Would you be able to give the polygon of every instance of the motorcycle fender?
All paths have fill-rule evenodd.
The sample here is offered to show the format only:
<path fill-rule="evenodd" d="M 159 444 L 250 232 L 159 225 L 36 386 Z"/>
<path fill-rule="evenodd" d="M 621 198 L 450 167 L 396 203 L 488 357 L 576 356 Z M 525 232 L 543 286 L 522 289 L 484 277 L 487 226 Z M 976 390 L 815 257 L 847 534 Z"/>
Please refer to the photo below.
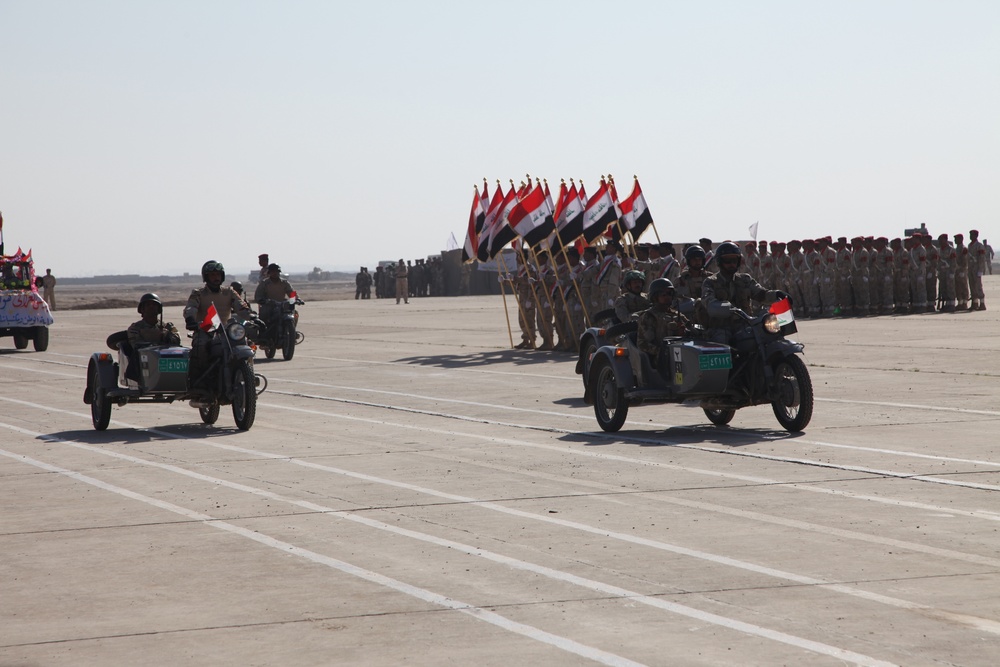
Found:
<path fill-rule="evenodd" d="M 594 400 L 594 388 L 596 384 L 596 370 L 604 363 L 609 363 L 614 370 L 616 383 L 619 388 L 630 389 L 635 386 L 635 379 L 632 367 L 628 358 L 614 356 L 614 347 L 607 346 L 599 349 L 595 354 L 591 364 L 591 376 L 588 380 L 585 391 L 584 400 L 586 404 L 592 405 Z"/>
<path fill-rule="evenodd" d="M 254 357 L 254 353 L 253 349 L 245 345 L 238 345 L 233 348 L 232 352 L 233 358 L 241 361 L 253 358 Z"/>
<path fill-rule="evenodd" d="M 588 343 L 598 340 L 596 336 L 592 331 L 588 330 L 581 336 L 580 343 L 580 351 L 575 369 L 575 373 L 582 376 L 586 363 L 584 356 L 586 353 Z"/>
<path fill-rule="evenodd" d="M 114 361 L 103 361 L 100 359 L 101 353 L 93 353 L 88 366 L 87 379 L 87 383 L 83 400 L 85 404 L 90 404 L 93 390 L 93 370 L 96 366 L 98 372 L 100 385 L 104 388 L 110 390 L 117 389 L 117 372 Z"/>
<path fill-rule="evenodd" d="M 771 359 L 776 355 L 784 357 L 803 352 L 804 348 L 804 344 L 793 341 L 783 339 L 768 343 L 765 347 L 765 355 L 767 359 Z"/>

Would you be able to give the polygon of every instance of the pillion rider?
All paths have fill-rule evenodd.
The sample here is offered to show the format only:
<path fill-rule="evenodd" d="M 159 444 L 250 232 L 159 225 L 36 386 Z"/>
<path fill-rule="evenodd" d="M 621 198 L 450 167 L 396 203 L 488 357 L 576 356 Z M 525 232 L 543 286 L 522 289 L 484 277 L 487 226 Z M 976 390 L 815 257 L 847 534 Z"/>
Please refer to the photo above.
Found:
<path fill-rule="evenodd" d="M 752 301 L 772 303 L 788 297 L 784 291 L 766 289 L 747 273 L 738 272 L 743 259 L 738 245 L 727 241 L 718 246 L 715 256 L 719 272 L 707 277 L 702 286 L 702 302 L 709 316 L 707 330 L 708 338 L 717 342 L 728 343 L 730 335 L 743 321 L 738 315 L 730 313 L 720 316 L 712 316 L 714 306 L 727 302 L 749 314 L 752 314 Z"/>

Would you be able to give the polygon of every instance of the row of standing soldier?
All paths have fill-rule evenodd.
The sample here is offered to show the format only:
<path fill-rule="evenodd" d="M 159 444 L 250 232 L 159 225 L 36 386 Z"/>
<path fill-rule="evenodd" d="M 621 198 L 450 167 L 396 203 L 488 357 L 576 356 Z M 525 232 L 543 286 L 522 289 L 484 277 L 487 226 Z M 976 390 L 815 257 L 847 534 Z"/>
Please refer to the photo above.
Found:
<path fill-rule="evenodd" d="M 743 268 L 764 287 L 789 293 L 797 317 L 859 316 L 965 310 L 986 310 L 981 281 L 990 261 L 988 247 L 978 240 L 978 232 L 972 229 L 967 247 L 962 234 L 954 234 L 955 245 L 942 233 L 935 243 L 929 235 L 918 233 L 904 239 L 857 237 L 849 243 L 844 236 L 835 242 L 829 237 L 799 241 L 746 243 L 743 247 Z M 586 247 L 582 257 L 576 248 L 568 248 L 565 253 L 543 251 L 530 258 L 520 252 L 515 271 L 500 275 L 516 296 L 521 340 L 518 349 L 575 351 L 584 328 L 608 309 L 616 309 L 619 321 L 649 305 L 638 289 L 628 290 L 626 277 L 637 271 L 642 274 L 644 290 L 657 278 L 669 278 L 676 288 L 676 298 L 700 298 L 703 278 L 716 270 L 710 239 L 687 246 L 679 260 L 671 243 L 637 244 L 626 254 L 620 244 L 611 241 L 602 248 Z"/>
<path fill-rule="evenodd" d="M 444 270 L 443 263 L 440 257 L 435 257 L 428 260 L 421 259 L 411 260 L 406 260 L 407 295 L 396 295 L 398 264 L 390 264 L 386 266 L 377 266 L 375 273 L 371 276 L 376 298 L 401 298 L 445 295 Z"/>

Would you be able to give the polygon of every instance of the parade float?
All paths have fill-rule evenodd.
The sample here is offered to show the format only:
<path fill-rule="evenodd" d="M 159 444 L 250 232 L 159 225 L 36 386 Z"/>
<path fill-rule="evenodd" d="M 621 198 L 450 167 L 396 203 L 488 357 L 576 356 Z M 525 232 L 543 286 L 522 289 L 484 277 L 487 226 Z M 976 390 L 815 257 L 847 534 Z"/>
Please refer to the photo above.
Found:
<path fill-rule="evenodd" d="M 9 256 L 0 254 L 0 337 L 12 336 L 16 350 L 26 349 L 31 340 L 35 351 L 46 351 L 49 340 L 49 327 L 54 321 L 50 313 L 48 305 L 39 293 L 30 249 L 26 254 L 19 249 L 16 253 Z"/>

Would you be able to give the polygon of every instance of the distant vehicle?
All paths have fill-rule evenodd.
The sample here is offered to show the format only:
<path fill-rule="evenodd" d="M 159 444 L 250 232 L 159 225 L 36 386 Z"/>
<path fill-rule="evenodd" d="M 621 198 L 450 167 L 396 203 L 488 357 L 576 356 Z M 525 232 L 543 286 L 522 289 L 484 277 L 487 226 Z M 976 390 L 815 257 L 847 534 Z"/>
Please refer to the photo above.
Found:
<path fill-rule="evenodd" d="M 33 342 L 34 351 L 46 351 L 49 341 L 49 327 L 54 321 L 47 304 L 38 293 L 30 250 L 26 255 L 19 250 L 14 256 L 0 256 L 0 337 L 13 336 L 15 348 L 19 350 L 27 348 L 29 341 Z"/>

